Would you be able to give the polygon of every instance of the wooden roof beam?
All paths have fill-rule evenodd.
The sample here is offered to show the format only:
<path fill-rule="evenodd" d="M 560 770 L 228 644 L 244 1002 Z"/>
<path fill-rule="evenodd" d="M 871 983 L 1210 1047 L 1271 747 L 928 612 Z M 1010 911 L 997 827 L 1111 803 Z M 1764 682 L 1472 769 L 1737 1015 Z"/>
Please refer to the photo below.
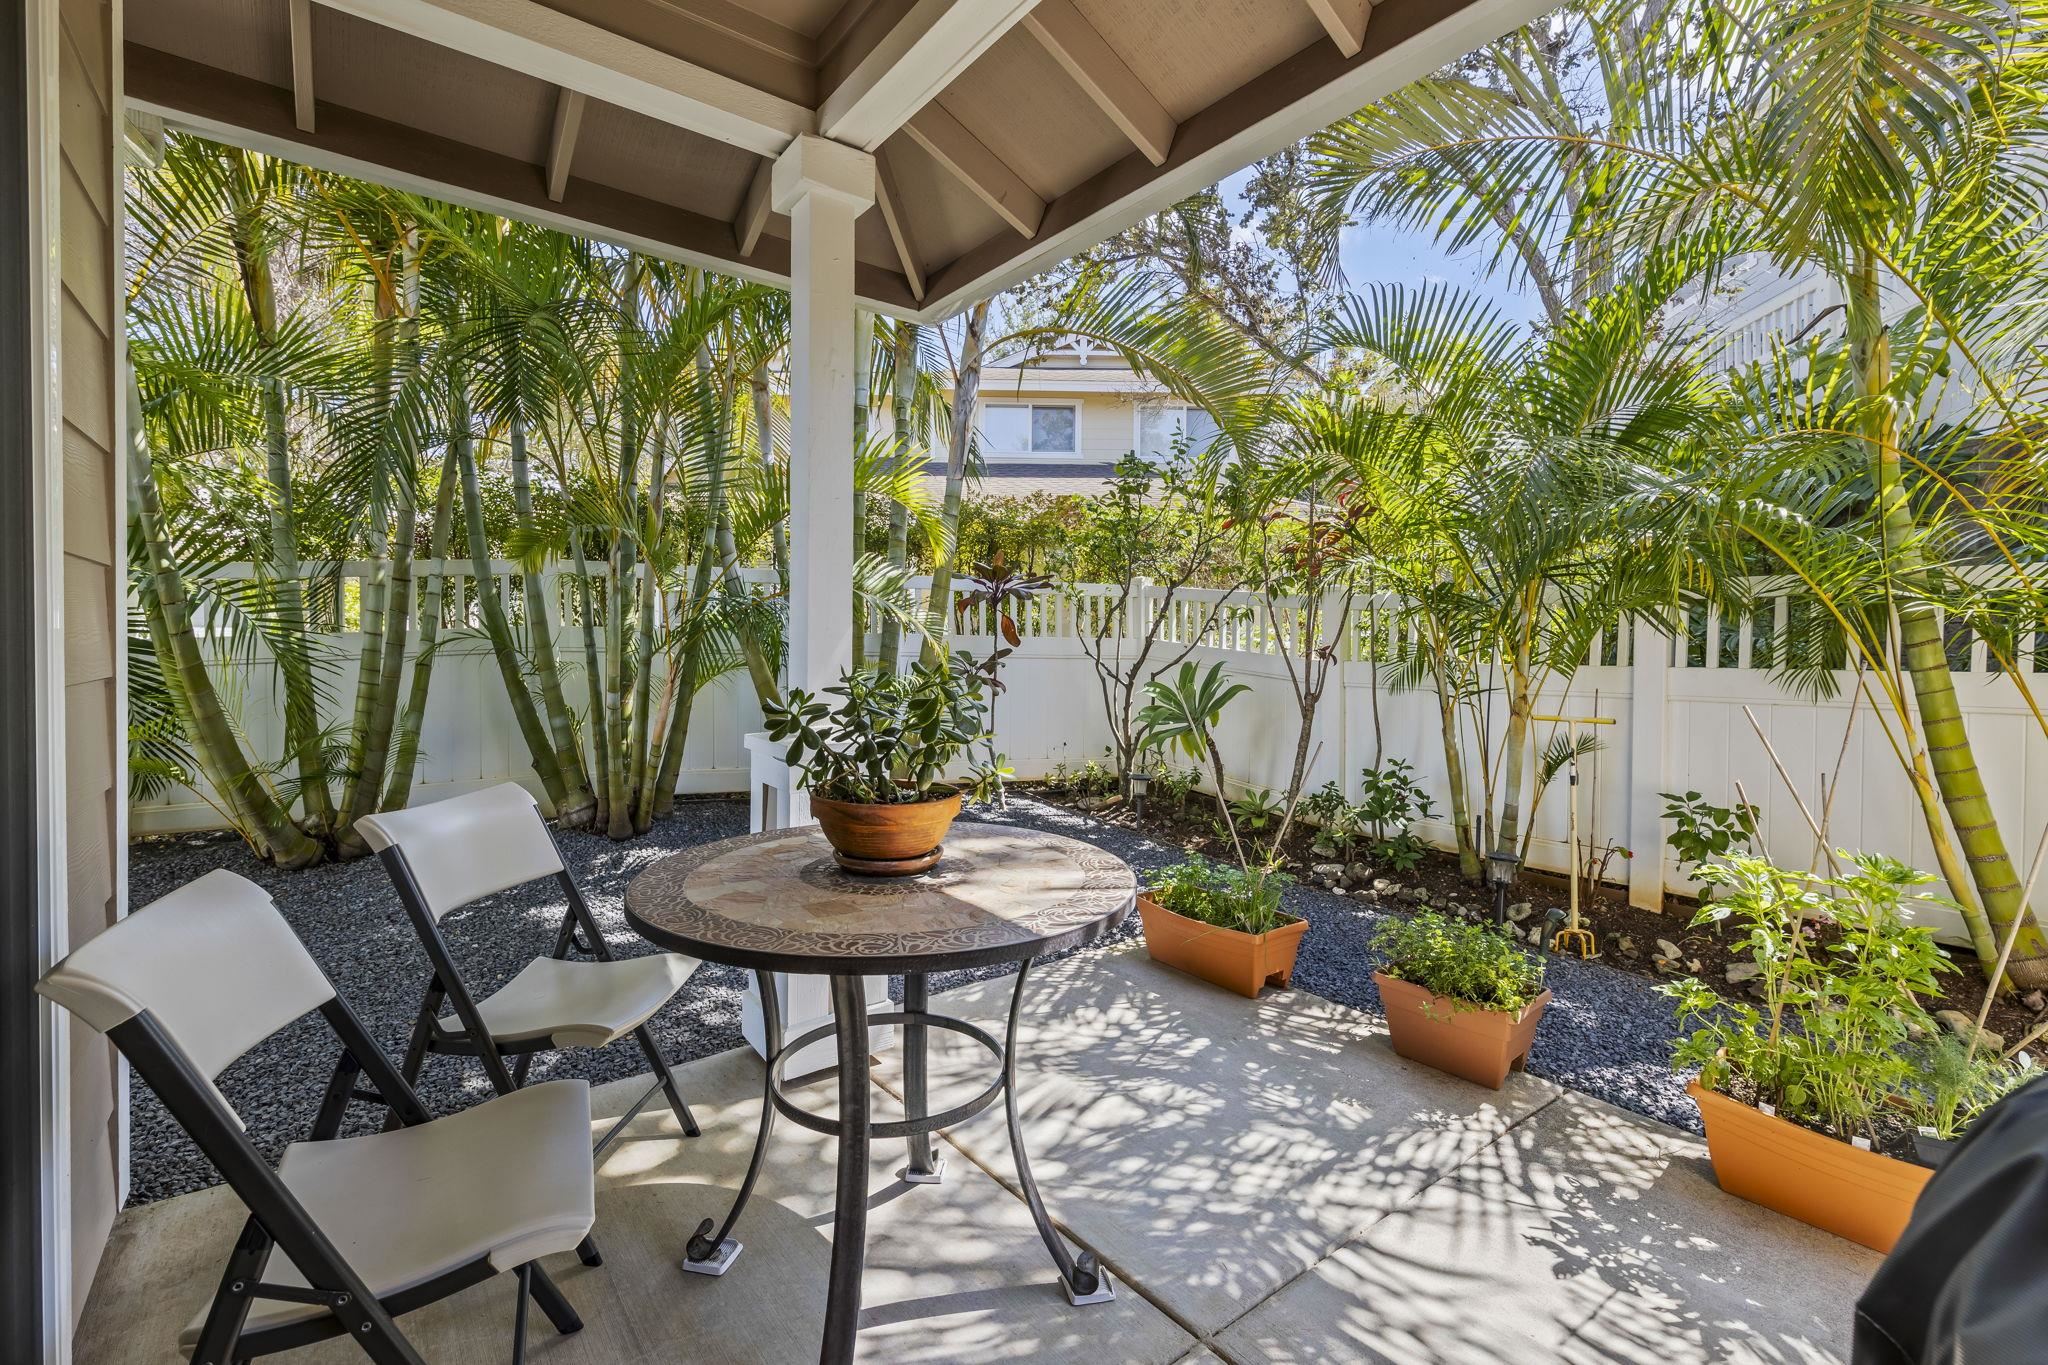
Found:
<path fill-rule="evenodd" d="M 289 25 L 295 126 L 308 134 L 315 132 L 315 99 L 311 0 L 289 0 Z"/>
<path fill-rule="evenodd" d="M 331 8 L 571 89 L 765 156 L 779 155 L 799 134 L 814 131 L 816 118 L 810 109 L 530 0 L 320 0 Z"/>
<path fill-rule="evenodd" d="M 1100 109 L 1155 166 L 1166 162 L 1176 130 L 1175 120 L 1071 0 L 1041 0 L 1023 19 L 1024 26 Z"/>
<path fill-rule="evenodd" d="M 546 168 L 547 198 L 556 203 L 562 202 L 587 99 L 585 93 L 564 88 L 558 91 L 556 107 L 549 145 Z"/>
<path fill-rule="evenodd" d="M 1354 57 L 1362 51 L 1365 32 L 1372 14 L 1372 0 L 1306 0 L 1309 6 L 1333 42 L 1345 57 Z"/>
<path fill-rule="evenodd" d="M 818 126 L 820 135 L 873 152 L 919 110 L 933 102 L 967 67 L 1027 14 L 1036 0 L 886 0 L 859 18 L 822 73 Z"/>
<path fill-rule="evenodd" d="M 918 111 L 905 125 L 904 131 L 1018 233 L 1028 238 L 1035 237 L 1048 205 L 1006 164 L 941 105 L 935 102 Z"/>
<path fill-rule="evenodd" d="M 907 219 L 903 198 L 897 188 L 887 149 L 883 147 L 875 153 L 877 180 L 877 206 L 882 215 L 913 298 L 921 304 L 926 292 L 925 274 L 921 258 Z"/>
<path fill-rule="evenodd" d="M 734 224 L 734 236 L 739 253 L 743 258 L 751 256 L 764 230 L 770 214 L 772 203 L 771 198 L 773 159 L 762 160 L 757 168 Z"/>

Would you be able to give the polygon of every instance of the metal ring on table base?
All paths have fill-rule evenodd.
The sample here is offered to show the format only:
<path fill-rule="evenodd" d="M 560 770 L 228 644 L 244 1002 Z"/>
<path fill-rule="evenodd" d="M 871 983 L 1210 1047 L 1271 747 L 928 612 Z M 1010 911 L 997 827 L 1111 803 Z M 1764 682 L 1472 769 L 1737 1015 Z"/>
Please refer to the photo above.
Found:
<path fill-rule="evenodd" d="M 916 1023 L 924 1027 L 954 1032 L 966 1036 L 986 1048 L 1002 1069 L 988 1087 L 968 1101 L 940 1113 L 861 1125 L 871 1138 L 892 1139 L 932 1133 L 972 1118 L 991 1106 L 1007 1086 L 1006 1049 L 994 1037 L 976 1025 L 948 1016 L 906 1011 L 871 1012 L 867 1017 L 868 1025 Z M 836 1034 L 836 1021 L 819 1026 L 791 1040 L 771 1056 L 768 1066 L 768 1090 L 775 1107 L 797 1125 L 836 1139 L 844 1135 L 841 1120 L 816 1114 L 798 1105 L 784 1093 L 782 1070 L 786 1061 L 807 1046 Z"/>

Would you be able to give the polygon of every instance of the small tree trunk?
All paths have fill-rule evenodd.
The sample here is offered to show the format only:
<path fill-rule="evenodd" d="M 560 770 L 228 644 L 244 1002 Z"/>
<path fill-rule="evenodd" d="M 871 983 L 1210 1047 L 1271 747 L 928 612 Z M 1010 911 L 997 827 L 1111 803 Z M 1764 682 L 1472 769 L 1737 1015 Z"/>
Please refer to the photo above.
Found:
<path fill-rule="evenodd" d="M 145 600 L 166 678 L 174 678 L 193 742 L 219 793 L 242 822 L 245 836 L 281 867 L 300 868 L 319 862 L 324 847 L 301 831 L 251 765 L 214 688 L 194 631 L 182 578 L 167 548 L 137 381 L 131 369 L 127 377 L 127 409 L 130 447 L 129 476 L 133 508 L 148 564 L 150 591 Z"/>
<path fill-rule="evenodd" d="M 464 404 L 456 428 L 468 543 L 484 626 L 498 664 L 507 697 L 534 768 L 550 801 L 558 810 L 563 797 L 563 781 L 549 737 L 528 690 L 492 569 L 473 448 L 467 431 L 468 415 Z"/>
<path fill-rule="evenodd" d="M 750 379 L 758 457 L 766 479 L 772 483 L 780 472 L 775 455 L 772 424 L 773 405 L 767 366 L 764 362 L 756 367 Z M 774 566 L 780 579 L 786 584 L 789 571 L 789 551 L 786 523 L 778 518 L 771 527 L 771 548 Z"/>
<path fill-rule="evenodd" d="M 444 601 L 446 577 L 441 567 L 449 556 L 453 494 L 460 475 L 456 468 L 455 444 L 450 442 L 443 459 L 429 546 L 437 568 L 427 574 L 423 583 L 419 640 L 408 699 L 398 729 L 398 746 L 380 809 L 388 811 L 406 807 L 418 764 L 418 757 Z"/>
<path fill-rule="evenodd" d="M 913 406 L 918 386 L 918 324 L 900 321 L 895 332 L 892 411 L 896 462 L 907 463 L 914 459 L 911 447 Z M 900 502 L 891 506 L 886 549 L 887 564 L 894 575 L 907 571 L 909 509 Z M 901 623 L 893 613 L 881 622 L 880 667 L 884 673 L 895 673 L 900 667 Z"/>
<path fill-rule="evenodd" d="M 583 550 L 581 530 L 573 528 L 570 534 L 571 555 L 578 583 L 580 626 L 584 648 L 587 688 L 592 697 L 591 716 L 596 801 L 592 821 L 594 827 L 609 828 L 610 777 L 616 756 L 607 712 L 598 693 L 602 675 L 596 623 L 590 589 L 590 572 Z"/>
<path fill-rule="evenodd" d="M 563 801 L 557 806 L 557 819 L 566 828 L 583 828 L 589 826 L 596 801 L 589 788 L 574 723 L 561 682 L 550 610 L 541 575 L 527 572 L 522 577 L 527 616 L 527 631 L 546 718 L 565 790 Z M 515 413 L 509 420 L 509 438 L 516 517 L 522 529 L 531 529 L 533 522 L 530 465 L 523 417 Z"/>
<path fill-rule="evenodd" d="M 872 359 L 874 336 L 873 313 L 856 309 L 855 324 L 853 443 L 856 460 L 866 443 L 869 425 L 872 379 Z M 852 597 L 852 666 L 857 671 L 865 666 L 865 605 L 857 591 Z M 852 501 L 853 529 L 852 545 L 854 558 L 857 562 L 865 551 L 867 502 L 866 494 L 856 485 Z"/>
<path fill-rule="evenodd" d="M 1849 290 L 1847 336 L 1861 393 L 1873 402 L 1865 419 L 1865 443 L 1872 460 L 1882 540 L 1900 589 L 1896 607 L 1902 659 L 1911 682 L 1925 738 L 1925 753 L 1949 823 L 1955 828 L 1961 860 L 1948 847 L 1948 833 L 1931 803 L 1923 802 L 1929 833 L 1946 874 L 1960 862 L 1970 880 L 1949 879 L 1951 893 L 1968 919 L 1982 916 L 1988 923 L 1970 929 L 1987 971 L 1995 968 L 1996 951 L 1985 951 L 2016 931 L 2006 975 L 2020 989 L 2048 985 L 2048 944 L 2028 905 L 1982 779 L 1959 704 L 1936 611 L 1929 603 L 1927 576 L 1909 496 L 1903 485 L 1895 406 L 1889 400 L 1892 366 L 1874 255 L 1865 251 Z M 1918 790 L 1924 779 L 1917 771 L 1908 774 Z"/>
<path fill-rule="evenodd" d="M 960 370 L 956 385 L 942 515 L 942 544 L 938 547 L 927 609 L 928 629 L 921 652 L 921 661 L 929 665 L 943 660 L 947 653 L 944 635 L 950 630 L 952 607 L 952 569 L 957 553 L 957 536 L 968 449 L 974 427 L 983 360 L 983 340 L 989 303 L 982 299 L 969 310 L 964 332 Z"/>

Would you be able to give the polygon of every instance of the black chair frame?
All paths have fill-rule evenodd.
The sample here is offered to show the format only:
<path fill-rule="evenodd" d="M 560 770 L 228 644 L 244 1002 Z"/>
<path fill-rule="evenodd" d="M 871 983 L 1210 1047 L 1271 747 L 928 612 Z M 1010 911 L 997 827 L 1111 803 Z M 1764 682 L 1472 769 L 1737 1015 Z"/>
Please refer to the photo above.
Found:
<path fill-rule="evenodd" d="M 396 1318 L 499 1274 L 486 1257 L 476 1259 L 413 1288 L 378 1299 L 369 1289 L 262 1155 L 218 1094 L 151 1013 L 144 1011 L 112 1029 L 108 1035 L 250 1210 L 190 1359 L 197 1365 L 232 1365 L 338 1336 L 349 1336 L 377 1365 L 425 1365 L 423 1358 L 395 1323 Z M 309 1137 L 320 1142 L 337 1137 L 348 1105 L 355 1100 L 385 1106 L 398 1127 L 430 1122 L 425 1106 L 343 1000 L 336 995 L 319 1008 L 343 1047 Z M 537 1261 L 515 1269 L 519 1287 L 513 1339 L 513 1365 L 524 1362 L 528 1296 L 563 1335 L 582 1329 L 580 1317 Z M 252 1305 L 259 1298 L 325 1306 L 326 1314 L 252 1332 L 243 1330 Z M 271 1284 L 258 1279 L 273 1245 L 284 1252 L 312 1287 Z M 374 1090 L 359 1089 L 358 1078 L 366 1076 Z"/>
<path fill-rule="evenodd" d="M 416 1082 L 429 1053 L 480 1057 L 496 1092 L 506 1095 L 525 1083 L 534 1054 L 559 1050 L 548 1037 L 501 1043 L 491 1039 L 479 1010 L 400 847 L 393 846 L 379 855 L 428 955 L 433 970 L 411 1032 L 401 1070 L 407 1083 Z M 643 1022 L 631 1032 L 654 1074 L 656 1082 L 596 1141 L 592 1159 L 599 1159 L 657 1093 L 665 1095 L 686 1137 L 700 1136 L 700 1130 L 647 1023 Z M 574 951 L 605 962 L 616 960 L 574 878 L 565 870 L 554 874 L 568 906 L 549 954 L 564 960 Z M 439 1020 L 444 1003 L 453 1009 L 462 1030 L 444 1029 Z"/>

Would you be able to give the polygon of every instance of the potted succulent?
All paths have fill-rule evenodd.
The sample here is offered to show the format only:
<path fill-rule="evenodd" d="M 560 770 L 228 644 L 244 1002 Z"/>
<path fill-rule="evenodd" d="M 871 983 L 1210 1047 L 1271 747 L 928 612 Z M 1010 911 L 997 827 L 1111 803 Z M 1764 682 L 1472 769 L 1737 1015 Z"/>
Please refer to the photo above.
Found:
<path fill-rule="evenodd" d="M 1253 999 L 1266 984 L 1287 986 L 1307 922 L 1280 909 L 1282 893 L 1292 879 L 1273 870 L 1248 871 L 1195 856 L 1161 873 L 1157 884 L 1139 893 L 1138 904 L 1148 954 L 1155 960 Z"/>
<path fill-rule="evenodd" d="M 983 799 L 1000 791 L 1004 771 L 985 725 L 985 703 L 971 660 L 962 656 L 918 666 L 907 674 L 847 673 L 821 696 L 797 689 L 763 707 L 769 737 L 786 743 L 785 758 L 843 868 L 875 875 L 913 875 L 937 863 L 944 837 L 961 808 L 964 793 Z M 982 758 L 971 763 L 964 787 L 945 780 L 945 773 L 978 745 Z"/>
<path fill-rule="evenodd" d="M 1666 986 L 1690 1032 L 1673 1046 L 1673 1066 L 1700 1069 L 1688 1092 L 1699 1106 L 1715 1175 L 1724 1190 L 1879 1251 L 1888 1251 L 1901 1233 L 1931 1170 L 1914 1161 L 1910 1116 L 1927 1099 L 1923 1040 L 1938 1038 L 1941 1026 L 1928 1016 L 1919 996 L 1937 989 L 1936 973 L 1953 969 L 1934 944 L 1931 928 L 1907 923 L 1904 906 L 1944 904 L 1922 888 L 1933 879 L 1888 857 L 1847 855 L 1846 869 L 1830 877 L 1790 871 L 1755 856 L 1733 856 L 1697 869 L 1695 877 L 1715 890 L 1694 921 L 1731 927 L 1731 945 L 1759 965 L 1754 1001 L 1729 1001 L 1695 979 Z"/>
<path fill-rule="evenodd" d="M 1543 987 L 1544 965 L 1501 929 L 1426 912 L 1411 916 L 1388 916 L 1374 930 L 1371 944 L 1387 958 L 1384 967 L 1373 974 L 1386 1012 L 1391 1045 L 1399 1055 L 1496 1090 L 1512 1071 L 1523 1069 L 1551 993 Z"/>

